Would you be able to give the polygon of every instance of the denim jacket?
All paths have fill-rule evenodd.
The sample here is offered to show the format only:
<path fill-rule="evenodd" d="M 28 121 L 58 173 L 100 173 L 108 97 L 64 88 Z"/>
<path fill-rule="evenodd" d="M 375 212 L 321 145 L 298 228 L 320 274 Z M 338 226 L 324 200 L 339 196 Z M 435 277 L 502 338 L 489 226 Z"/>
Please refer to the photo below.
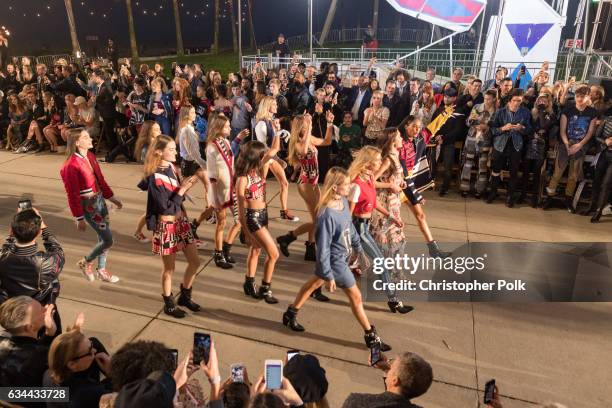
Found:
<path fill-rule="evenodd" d="M 503 152 L 510 137 L 516 151 L 521 151 L 523 144 L 523 137 L 532 133 L 533 131 L 531 123 L 531 114 L 527 108 L 520 106 L 517 112 L 512 112 L 506 107 L 498 110 L 494 115 L 489 124 L 493 140 L 494 149 L 500 152 Z M 525 128 L 521 131 L 509 131 L 503 132 L 500 128 L 509 123 L 521 124 Z"/>
<path fill-rule="evenodd" d="M 169 119 L 173 119 L 172 118 L 173 111 L 171 103 L 171 93 L 166 93 L 162 92 L 161 98 L 160 100 L 163 106 L 164 111 L 165 111 L 163 115 Z M 148 111 L 151 118 L 155 118 L 152 112 L 154 108 L 155 99 L 155 95 L 156 94 L 152 93 L 149 98 L 148 107 Z"/>

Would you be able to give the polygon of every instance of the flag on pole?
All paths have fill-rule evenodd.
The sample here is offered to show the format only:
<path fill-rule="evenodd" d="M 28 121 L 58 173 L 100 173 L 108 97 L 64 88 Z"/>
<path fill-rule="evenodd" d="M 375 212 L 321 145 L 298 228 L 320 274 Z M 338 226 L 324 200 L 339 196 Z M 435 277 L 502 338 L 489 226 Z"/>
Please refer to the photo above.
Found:
<path fill-rule="evenodd" d="M 484 9 L 486 5 L 486 0 L 387 0 L 397 11 L 441 27 L 457 32 L 463 32 L 469 29 Z"/>

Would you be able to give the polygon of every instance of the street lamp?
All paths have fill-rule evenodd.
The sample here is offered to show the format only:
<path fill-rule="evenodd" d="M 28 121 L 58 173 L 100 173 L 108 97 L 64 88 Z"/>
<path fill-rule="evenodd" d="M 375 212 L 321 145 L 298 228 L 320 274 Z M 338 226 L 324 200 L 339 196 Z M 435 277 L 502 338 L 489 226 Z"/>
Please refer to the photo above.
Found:
<path fill-rule="evenodd" d="M 313 0 L 309 0 L 309 5 L 308 3 L 309 11 L 308 10 L 309 15 L 308 24 L 309 24 L 308 28 L 309 38 L 309 49 L 311 61 L 312 61 L 313 55 Z"/>
<path fill-rule="evenodd" d="M 239 68 L 242 68 L 242 21 L 241 6 L 242 0 L 238 0 L 238 37 L 239 59 Z"/>

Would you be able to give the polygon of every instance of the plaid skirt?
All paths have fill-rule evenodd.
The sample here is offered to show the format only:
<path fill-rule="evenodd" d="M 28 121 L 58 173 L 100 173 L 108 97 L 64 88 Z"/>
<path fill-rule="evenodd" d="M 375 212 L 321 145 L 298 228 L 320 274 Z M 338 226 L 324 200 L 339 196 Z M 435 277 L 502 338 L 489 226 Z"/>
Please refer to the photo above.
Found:
<path fill-rule="evenodd" d="M 183 250 L 186 246 L 195 242 L 188 219 L 181 218 L 174 221 L 159 221 L 154 232 L 152 242 L 152 252 L 156 255 L 171 255 Z"/>

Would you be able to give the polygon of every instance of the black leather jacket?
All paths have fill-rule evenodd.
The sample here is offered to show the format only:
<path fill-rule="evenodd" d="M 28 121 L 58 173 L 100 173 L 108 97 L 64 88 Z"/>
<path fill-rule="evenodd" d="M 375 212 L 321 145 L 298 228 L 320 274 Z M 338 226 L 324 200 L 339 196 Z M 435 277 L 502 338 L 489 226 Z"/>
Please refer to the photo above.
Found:
<path fill-rule="evenodd" d="M 65 260 L 64 252 L 56 238 L 45 227 L 42 234 L 45 251 L 38 251 L 37 244 L 25 247 L 17 247 L 15 237 L 9 236 L 0 250 L 0 303 L 12 297 L 23 295 L 32 297 L 44 305 L 54 303 L 59 293 L 59 275 L 62 270 Z"/>
<path fill-rule="evenodd" d="M 39 339 L 21 336 L 11 336 L 7 332 L 0 334 L 0 386 L 5 387 L 9 386 L 34 387 L 39 387 L 42 385 L 43 375 L 48 367 L 48 355 L 49 347 L 53 338 L 46 335 Z"/>

